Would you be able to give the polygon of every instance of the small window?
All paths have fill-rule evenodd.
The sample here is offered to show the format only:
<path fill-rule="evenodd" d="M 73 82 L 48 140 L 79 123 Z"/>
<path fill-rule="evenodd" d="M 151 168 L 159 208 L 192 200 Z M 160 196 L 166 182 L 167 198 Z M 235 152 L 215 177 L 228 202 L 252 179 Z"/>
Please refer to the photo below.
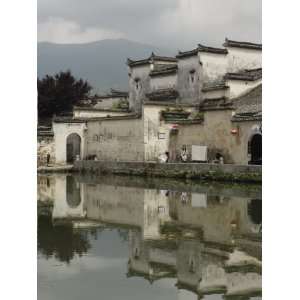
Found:
<path fill-rule="evenodd" d="M 194 83 L 194 74 L 191 74 L 191 82 Z"/>
<path fill-rule="evenodd" d="M 158 139 L 166 139 L 166 133 L 164 132 L 159 132 L 158 135 Z"/>
<path fill-rule="evenodd" d="M 195 79 L 195 71 L 193 68 L 191 71 L 190 69 L 189 75 L 190 83 L 194 83 Z"/>

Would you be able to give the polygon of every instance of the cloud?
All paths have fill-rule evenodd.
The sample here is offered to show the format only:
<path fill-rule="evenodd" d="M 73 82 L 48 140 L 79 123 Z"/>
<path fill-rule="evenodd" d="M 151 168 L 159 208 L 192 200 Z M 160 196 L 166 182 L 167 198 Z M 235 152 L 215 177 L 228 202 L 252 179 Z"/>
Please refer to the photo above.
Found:
<path fill-rule="evenodd" d="M 184 48 L 194 47 L 198 42 L 220 45 L 226 36 L 236 39 L 256 41 L 261 41 L 261 0 L 242 1 L 238 0 L 133 0 L 112 0 L 108 1 L 98 0 L 83 1 L 79 0 L 38 0 L 38 27 L 44 27 L 39 32 L 39 38 L 64 41 L 68 36 L 68 41 L 84 42 L 99 39 L 121 37 L 154 45 Z"/>
<path fill-rule="evenodd" d="M 60 18 L 49 18 L 48 20 L 39 24 L 38 29 L 38 41 L 47 41 L 57 43 L 86 43 L 109 38 L 119 38 L 123 37 L 123 33 L 118 32 L 108 29 L 93 27 L 82 28 L 78 23 Z"/>

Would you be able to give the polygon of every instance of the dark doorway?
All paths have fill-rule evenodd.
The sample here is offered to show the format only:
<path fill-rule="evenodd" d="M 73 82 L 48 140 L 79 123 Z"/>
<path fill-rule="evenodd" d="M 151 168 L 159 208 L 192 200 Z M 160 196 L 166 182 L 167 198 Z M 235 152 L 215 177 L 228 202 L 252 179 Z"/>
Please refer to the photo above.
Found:
<path fill-rule="evenodd" d="M 251 220 L 254 224 L 261 224 L 262 222 L 262 203 L 261 199 L 252 199 L 248 204 L 248 214 Z"/>
<path fill-rule="evenodd" d="M 75 178 L 72 176 L 67 176 L 66 179 L 67 200 L 67 202 L 70 208 L 76 208 L 81 203 L 80 186 L 78 182 L 76 182 Z"/>
<path fill-rule="evenodd" d="M 249 145 L 250 149 L 251 159 L 249 162 L 249 164 L 260 165 L 262 164 L 262 135 L 258 134 L 255 134 L 252 138 Z"/>
<path fill-rule="evenodd" d="M 75 133 L 71 134 L 67 137 L 67 146 L 66 144 L 67 150 L 67 161 L 68 163 L 72 163 L 76 160 L 76 156 L 79 155 L 80 158 L 81 143 L 81 139 L 79 135 Z"/>

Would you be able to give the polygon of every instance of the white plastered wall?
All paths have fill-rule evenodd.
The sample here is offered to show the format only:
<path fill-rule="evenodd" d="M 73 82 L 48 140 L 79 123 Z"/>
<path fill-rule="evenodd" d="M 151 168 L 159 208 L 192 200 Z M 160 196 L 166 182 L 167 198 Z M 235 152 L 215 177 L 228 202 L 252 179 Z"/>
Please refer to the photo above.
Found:
<path fill-rule="evenodd" d="M 228 94 L 230 99 L 238 97 L 248 92 L 249 91 L 262 83 L 262 80 L 260 79 L 258 80 L 253 81 L 239 80 L 227 80 L 226 83 L 229 87 L 229 92 Z"/>
<path fill-rule="evenodd" d="M 200 61 L 202 64 L 203 76 L 204 82 L 209 82 L 218 80 L 222 78 L 226 72 L 227 68 L 227 54 L 220 54 L 212 53 L 200 52 L 198 53 Z"/>
<path fill-rule="evenodd" d="M 261 50 L 249 49 L 233 47 L 227 47 L 228 53 L 227 57 L 228 63 L 228 67 L 227 71 L 230 72 L 235 72 L 239 71 L 243 69 L 250 69 L 261 68 L 262 66 L 262 52 Z"/>
<path fill-rule="evenodd" d="M 54 137 L 55 147 L 55 154 L 56 164 L 66 164 L 67 155 L 66 154 L 66 148 L 67 138 L 70 134 L 75 133 L 79 135 L 81 139 L 81 151 L 80 158 L 82 159 L 85 155 L 85 138 L 86 124 L 84 123 L 55 123 L 54 121 L 53 126 Z"/>
<path fill-rule="evenodd" d="M 129 114 L 125 112 L 103 111 L 97 110 L 90 109 L 92 110 L 85 110 L 75 109 L 74 112 L 74 117 L 77 118 L 97 118 L 111 116 L 111 117 L 116 116 L 123 116 Z"/>

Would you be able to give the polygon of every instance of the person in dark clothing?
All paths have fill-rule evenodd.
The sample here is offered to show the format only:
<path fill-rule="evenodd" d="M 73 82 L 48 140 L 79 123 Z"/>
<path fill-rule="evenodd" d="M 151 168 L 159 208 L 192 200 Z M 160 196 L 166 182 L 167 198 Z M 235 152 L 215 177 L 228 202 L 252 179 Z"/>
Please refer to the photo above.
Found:
<path fill-rule="evenodd" d="M 169 152 L 165 152 L 166 158 L 166 162 L 165 160 L 166 163 L 169 162 Z"/>
<path fill-rule="evenodd" d="M 47 159 L 46 157 L 47 161 L 47 167 L 49 165 L 50 161 L 50 155 L 51 154 L 47 153 Z"/>

